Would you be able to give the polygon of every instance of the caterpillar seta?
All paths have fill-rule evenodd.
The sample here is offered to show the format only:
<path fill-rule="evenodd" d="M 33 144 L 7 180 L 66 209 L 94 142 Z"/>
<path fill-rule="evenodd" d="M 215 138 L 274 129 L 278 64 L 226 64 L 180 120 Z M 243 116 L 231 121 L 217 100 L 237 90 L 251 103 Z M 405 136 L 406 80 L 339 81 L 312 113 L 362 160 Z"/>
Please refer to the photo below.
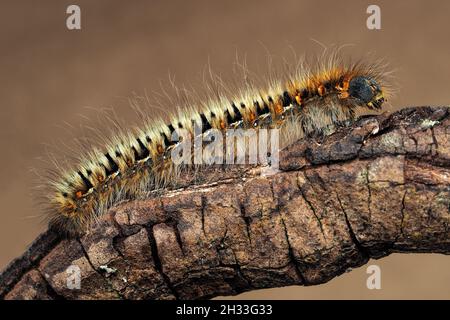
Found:
<path fill-rule="evenodd" d="M 195 105 L 187 105 L 169 121 L 147 119 L 136 129 L 121 130 L 110 137 L 103 137 L 104 145 L 92 148 L 79 158 L 77 164 L 70 168 L 59 168 L 52 171 L 45 180 L 45 204 L 50 227 L 65 235 L 72 236 L 82 234 L 109 208 L 119 201 L 136 197 L 141 193 L 165 185 L 170 179 L 175 179 L 169 151 L 178 143 L 170 140 L 171 134 L 182 129 L 193 135 L 195 125 L 199 126 L 203 135 L 214 129 L 222 131 L 232 128 L 277 128 L 281 131 L 282 145 L 286 145 L 294 140 L 334 125 L 355 119 L 357 115 L 372 110 L 380 110 L 388 94 L 388 88 L 383 67 L 379 64 L 345 62 L 334 55 L 327 59 L 323 59 L 312 68 L 307 68 L 302 64 L 289 68 L 283 76 L 276 78 L 270 77 L 262 87 L 247 83 L 244 87 L 228 95 L 217 93 Z"/>

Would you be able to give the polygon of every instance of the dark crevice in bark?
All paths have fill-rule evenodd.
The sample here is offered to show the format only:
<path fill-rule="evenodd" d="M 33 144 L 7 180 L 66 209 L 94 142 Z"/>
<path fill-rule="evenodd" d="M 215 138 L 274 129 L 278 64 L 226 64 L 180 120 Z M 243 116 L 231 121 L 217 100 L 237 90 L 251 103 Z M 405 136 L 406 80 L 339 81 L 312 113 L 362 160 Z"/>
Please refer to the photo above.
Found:
<path fill-rule="evenodd" d="M 157 271 L 161 276 L 170 292 L 176 299 L 177 300 L 179 300 L 179 296 L 177 292 L 173 286 L 168 275 L 164 272 L 161 260 L 160 261 L 159 253 L 154 234 L 153 227 L 155 226 L 151 226 L 151 227 L 146 228 L 151 249 L 151 253 L 153 262 L 154 262 L 155 268 Z"/>
<path fill-rule="evenodd" d="M 251 231 L 251 217 L 246 216 L 245 205 L 241 203 L 239 205 L 240 214 L 242 218 L 246 228 L 246 235 L 249 241 L 250 245 L 252 244 Z"/>
<path fill-rule="evenodd" d="M 400 230 L 399 230 L 400 232 L 396 240 L 397 241 L 400 236 L 403 236 L 404 230 L 403 231 L 404 226 L 404 222 L 405 212 L 404 214 L 405 206 L 405 202 L 406 196 L 408 191 L 406 189 L 402 198 L 401 207 L 401 215 Z"/>
<path fill-rule="evenodd" d="M 283 225 L 284 233 L 285 237 L 288 248 L 288 255 L 294 267 L 296 274 L 300 280 L 302 285 L 308 285 L 308 284 L 304 276 L 299 267 L 299 264 L 296 258 L 291 245 L 288 232 L 284 219 L 281 216 L 282 227 Z"/>
<path fill-rule="evenodd" d="M 203 194 L 201 197 L 201 223 L 203 235 L 206 237 L 205 224 L 205 212 L 206 202 L 206 198 Z"/>
<path fill-rule="evenodd" d="M 112 245 L 115 250 L 126 265 L 127 267 L 127 269 L 125 269 L 126 277 L 128 277 L 128 267 L 132 266 L 132 265 L 129 260 L 122 252 L 119 248 L 119 242 L 125 239 L 125 238 L 120 235 L 116 236 L 115 236 L 112 241 Z M 121 295 L 129 286 L 130 288 L 130 285 L 127 281 L 127 283 L 123 289 L 121 291 L 120 289 Z M 134 235 L 143 229 L 141 228 L 139 231 L 133 234 L 132 234 L 128 236 Z"/>
<path fill-rule="evenodd" d="M 291 244 L 287 227 L 285 221 L 283 217 L 282 208 L 279 197 L 276 196 L 274 189 L 274 184 L 273 182 L 269 185 L 271 186 L 272 198 L 275 203 L 276 201 L 276 210 L 275 210 L 279 215 L 280 213 L 280 218 L 283 228 L 285 238 L 288 248 L 288 254 L 289 258 L 293 265 L 297 276 L 300 280 L 302 285 L 307 285 L 306 279 L 305 278 L 299 267 L 299 263 L 296 258 L 292 247 Z M 298 179 L 296 179 L 297 181 L 297 185 L 299 188 L 298 183 Z M 323 234 L 323 230 L 321 229 L 322 230 L 322 234 Z"/>
<path fill-rule="evenodd" d="M 235 252 L 234 250 L 230 248 L 233 254 L 234 258 L 236 262 L 234 266 L 236 272 L 238 276 L 242 278 L 247 284 L 247 288 L 251 288 L 252 286 L 251 280 L 247 279 L 247 278 L 243 273 Z"/>
<path fill-rule="evenodd" d="M 367 186 L 368 196 L 367 205 L 369 216 L 369 221 L 371 221 L 372 215 L 372 208 L 371 210 L 372 204 L 372 193 L 370 185 L 369 174 L 369 166 L 367 166 L 366 169 L 364 176 L 366 181 L 365 181 Z"/>
<path fill-rule="evenodd" d="M 77 238 L 76 240 L 80 246 L 84 256 L 88 262 L 90 266 L 93 270 L 97 272 L 97 271 L 88 254 L 80 239 L 81 238 Z"/>
<path fill-rule="evenodd" d="M 241 269 L 241 266 L 233 249 L 229 248 L 231 251 L 233 255 L 235 263 L 233 264 L 225 264 L 219 261 L 219 266 L 222 267 L 232 268 L 235 274 L 235 278 L 231 279 L 225 277 L 223 278 L 226 283 L 232 288 L 235 294 L 241 293 L 247 291 L 252 288 L 251 282 L 250 280 L 246 278 Z"/>
<path fill-rule="evenodd" d="M 114 212 L 111 219 L 113 224 L 117 230 L 119 234 L 115 236 L 113 240 L 117 238 L 118 239 L 124 238 L 130 236 L 137 234 L 141 230 L 143 226 L 139 224 L 130 224 L 130 214 L 127 210 L 126 214 L 127 218 L 127 221 L 125 225 L 122 225 L 117 222 L 116 217 L 116 213 Z"/>
<path fill-rule="evenodd" d="M 299 181 L 298 177 L 296 180 L 297 186 L 303 199 L 306 203 L 315 217 L 317 221 L 323 237 L 325 238 L 325 235 L 321 219 L 317 213 L 314 207 L 310 201 L 308 200 L 302 187 L 299 182 Z M 306 176 L 306 175 L 304 176 L 308 179 Z"/>
<path fill-rule="evenodd" d="M 433 144 L 435 148 L 436 151 L 435 151 L 437 154 L 437 151 L 439 148 L 438 142 L 435 135 L 434 129 L 432 126 L 430 129 L 432 138 L 433 140 Z M 431 150 L 431 154 L 433 154 L 433 150 Z"/>
<path fill-rule="evenodd" d="M 339 196 L 337 193 L 336 196 L 342 212 L 344 216 L 345 222 L 347 226 L 350 237 L 355 246 L 360 253 L 365 259 L 369 259 L 371 256 L 368 250 L 361 244 L 357 238 L 357 237 L 350 222 L 346 211 L 343 206 Z"/>
<path fill-rule="evenodd" d="M 85 257 L 89 264 L 92 269 L 99 275 L 103 278 L 108 285 L 109 289 L 117 294 L 117 295 L 121 300 L 125 299 L 123 295 L 120 291 L 115 289 L 109 278 L 105 274 L 102 270 L 98 270 L 94 265 L 91 260 L 82 242 L 78 237 L 76 240 L 79 244 Z M 111 262 L 109 261 L 104 265 L 107 265 Z"/>
<path fill-rule="evenodd" d="M 179 228 L 179 222 L 175 219 L 171 217 L 167 219 L 163 222 L 172 228 L 174 232 L 176 240 L 181 251 L 183 255 L 183 257 L 186 253 L 185 252 L 184 246 Z"/>
<path fill-rule="evenodd" d="M 121 258 L 125 261 L 124 262 L 128 264 L 127 258 L 125 257 L 119 248 L 119 242 L 126 238 L 121 235 L 116 235 L 118 236 L 113 237 L 112 241 L 112 245 L 114 249 L 120 257 Z M 128 236 L 135 235 L 137 232 L 130 235 Z M 141 229 L 138 231 L 139 232 Z"/>
<path fill-rule="evenodd" d="M 415 145 L 415 151 L 417 154 L 418 146 L 418 142 L 416 138 L 414 136 L 411 135 L 407 137 L 410 138 L 412 141 L 413 139 L 413 141 Z"/>

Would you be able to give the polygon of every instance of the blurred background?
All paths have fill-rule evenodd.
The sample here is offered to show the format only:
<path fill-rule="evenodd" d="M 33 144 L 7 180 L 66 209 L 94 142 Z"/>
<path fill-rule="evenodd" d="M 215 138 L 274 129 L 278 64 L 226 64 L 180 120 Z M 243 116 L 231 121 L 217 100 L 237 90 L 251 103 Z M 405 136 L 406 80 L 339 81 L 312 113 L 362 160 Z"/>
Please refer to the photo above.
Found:
<path fill-rule="evenodd" d="M 372 52 L 375 57 L 385 58 L 395 71 L 398 93 L 391 100 L 391 110 L 408 106 L 450 104 L 450 43 L 448 39 L 450 28 L 450 1 L 322 1 L 290 0 L 204 1 L 190 0 L 140 1 L 60 0 L 30 1 L 3 0 L 0 4 L 0 172 L 3 182 L 0 187 L 0 269 L 23 252 L 26 247 L 45 227 L 31 192 L 36 177 L 30 170 L 39 166 L 38 158 L 44 156 L 44 145 L 59 139 L 70 141 L 75 136 L 85 134 L 77 126 L 81 115 L 89 117 L 99 108 L 113 106 L 119 117 L 127 118 L 131 112 L 128 100 L 130 96 L 160 91 L 160 80 L 167 81 L 169 74 L 175 77 L 177 83 L 189 85 L 198 81 L 208 61 L 218 74 L 229 77 L 237 53 L 246 57 L 251 69 L 267 66 L 267 52 L 276 57 L 292 56 L 292 49 L 299 55 L 313 55 L 322 50 L 317 41 L 326 45 L 353 44 L 343 50 L 344 55 L 358 59 Z M 241 298 L 280 299 L 341 298 L 425 298 L 450 299 L 450 258 L 442 255 L 393 255 L 373 263 L 382 267 L 382 290 L 368 290 L 366 286 L 366 265 L 318 287 L 292 287 L 257 291 L 240 295 Z M 81 7 L 81 30 L 68 30 L 66 26 L 66 9 L 72 3 Z M 366 9 L 371 3 L 381 7 L 381 30 L 368 30 Z M 65 123 L 74 124 L 74 128 L 68 131 Z"/>

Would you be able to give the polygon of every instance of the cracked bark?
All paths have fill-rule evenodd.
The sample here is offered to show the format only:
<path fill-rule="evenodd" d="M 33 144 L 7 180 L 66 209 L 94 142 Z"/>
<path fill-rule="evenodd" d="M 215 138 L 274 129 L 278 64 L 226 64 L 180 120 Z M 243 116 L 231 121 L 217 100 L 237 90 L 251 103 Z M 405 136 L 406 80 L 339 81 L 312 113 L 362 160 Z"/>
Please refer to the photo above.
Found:
<path fill-rule="evenodd" d="M 270 176 L 261 175 L 261 167 L 211 167 L 200 172 L 184 174 L 177 189 L 150 194 L 147 199 L 124 202 L 114 207 L 82 239 L 61 239 L 49 230 L 39 236 L 26 252 L 7 267 L 0 276 L 0 297 L 7 299 L 205 299 L 220 295 L 231 295 L 254 289 L 294 285 L 314 285 L 326 282 L 352 268 L 363 265 L 371 258 L 380 258 L 394 252 L 417 252 L 450 253 L 449 225 L 450 220 L 450 111 L 447 107 L 406 108 L 391 115 L 367 116 L 325 138 L 310 138 L 298 141 L 281 152 L 280 171 Z M 81 272 L 81 289 L 67 288 L 67 267 L 76 265 Z"/>

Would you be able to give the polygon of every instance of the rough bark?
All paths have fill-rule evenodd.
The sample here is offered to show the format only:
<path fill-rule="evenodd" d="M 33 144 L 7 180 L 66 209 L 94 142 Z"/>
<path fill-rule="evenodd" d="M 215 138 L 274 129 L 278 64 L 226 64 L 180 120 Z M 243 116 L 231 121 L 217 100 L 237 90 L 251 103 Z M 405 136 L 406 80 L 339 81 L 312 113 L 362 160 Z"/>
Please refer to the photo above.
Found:
<path fill-rule="evenodd" d="M 369 258 L 380 258 L 394 252 L 411 252 L 450 253 L 449 223 L 450 219 L 450 110 L 446 107 L 404 109 L 391 115 L 368 116 L 328 137 L 300 140 L 281 152 L 280 172 L 264 176 L 264 168 L 209 168 L 195 174 L 185 175 L 176 190 L 167 190 L 150 194 L 147 199 L 125 202 L 112 208 L 96 227 L 80 239 L 61 239 L 51 231 L 43 233 L 22 256 L 11 263 L 0 276 L 0 297 L 8 299 L 199 299 L 210 298 L 219 295 L 232 295 L 253 289 L 297 285 L 315 285 L 326 282 L 352 268 L 365 264 Z M 81 289 L 68 290 L 66 269 L 73 264 L 81 269 Z"/>

